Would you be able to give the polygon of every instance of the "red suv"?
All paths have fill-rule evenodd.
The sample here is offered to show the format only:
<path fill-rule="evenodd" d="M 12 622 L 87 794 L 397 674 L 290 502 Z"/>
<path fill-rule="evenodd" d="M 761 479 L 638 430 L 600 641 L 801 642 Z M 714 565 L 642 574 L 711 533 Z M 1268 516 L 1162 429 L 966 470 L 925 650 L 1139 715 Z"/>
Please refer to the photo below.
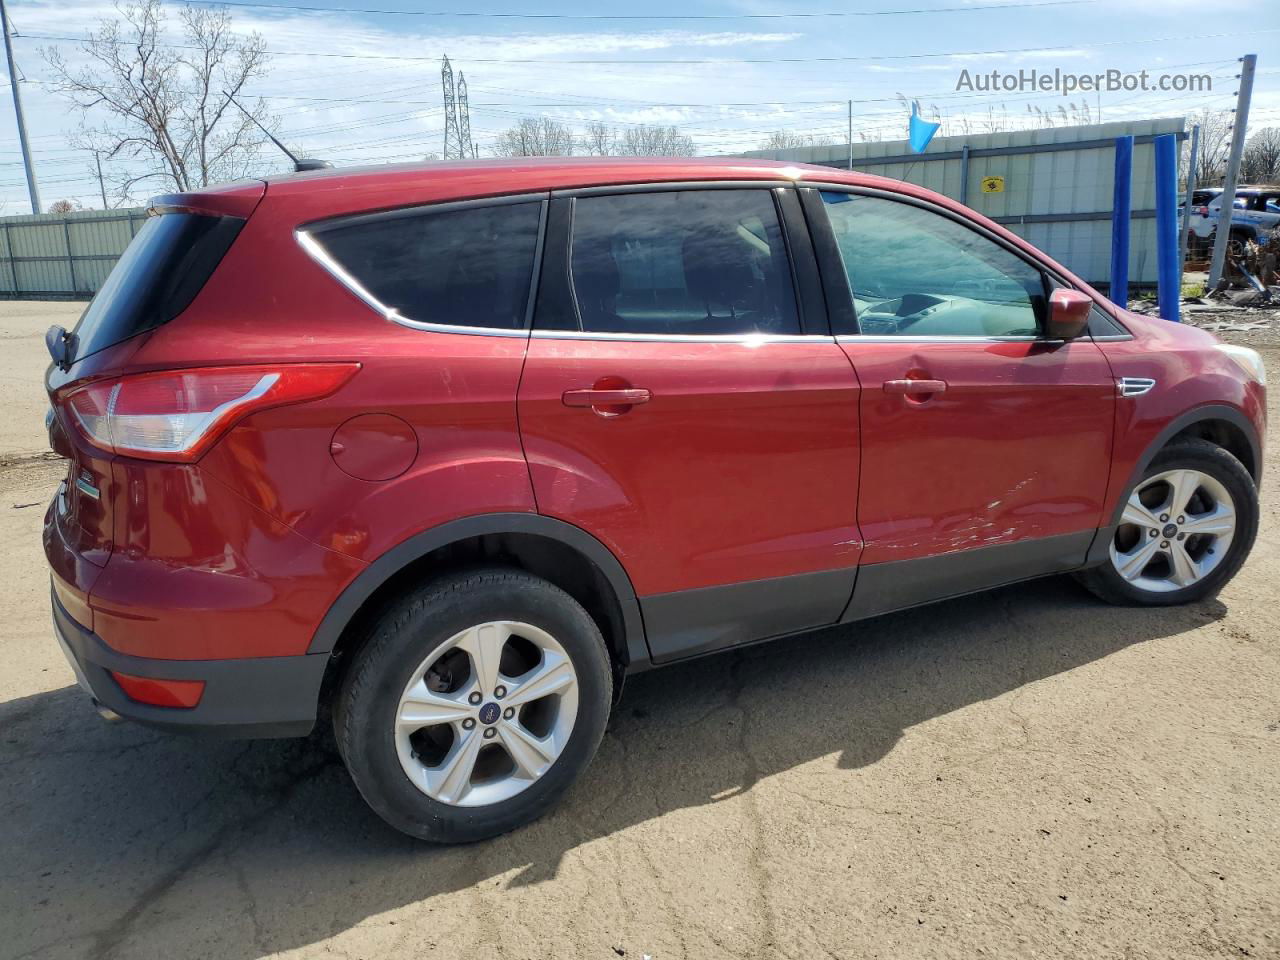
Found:
<path fill-rule="evenodd" d="M 45 521 L 56 634 L 100 711 L 166 728 L 253 737 L 304 735 L 331 709 L 339 748 L 362 795 L 395 828 L 434 841 L 472 840 L 506 831 L 545 812 L 591 761 L 627 672 L 1068 570 L 1106 601 L 1155 605 L 1191 602 L 1215 592 L 1240 569 L 1256 536 L 1265 378 L 1259 355 L 1192 328 L 1128 314 L 1009 231 L 946 198 L 908 184 L 835 170 L 751 161 L 591 160 L 473 162 L 311 172 L 156 199 L 151 216 L 73 331 L 50 331 L 50 439 L 70 468 Z"/>

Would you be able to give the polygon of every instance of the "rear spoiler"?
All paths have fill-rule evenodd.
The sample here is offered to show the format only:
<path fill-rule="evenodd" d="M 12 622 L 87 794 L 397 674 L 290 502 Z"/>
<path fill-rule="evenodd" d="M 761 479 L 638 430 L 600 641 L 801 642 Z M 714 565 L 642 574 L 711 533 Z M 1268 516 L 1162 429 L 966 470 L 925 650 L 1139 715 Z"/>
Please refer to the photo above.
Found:
<path fill-rule="evenodd" d="M 149 200 L 148 215 L 170 213 L 188 213 L 212 216 L 228 216 L 246 220 L 252 213 L 265 194 L 267 185 L 264 180 L 251 180 L 210 188 L 206 190 L 159 195 Z"/>

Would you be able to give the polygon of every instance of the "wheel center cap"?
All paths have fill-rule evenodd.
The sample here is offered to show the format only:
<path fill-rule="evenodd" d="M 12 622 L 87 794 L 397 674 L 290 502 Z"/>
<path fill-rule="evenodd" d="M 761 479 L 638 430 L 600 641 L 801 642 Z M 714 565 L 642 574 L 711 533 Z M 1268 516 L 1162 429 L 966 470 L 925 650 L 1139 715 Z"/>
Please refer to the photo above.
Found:
<path fill-rule="evenodd" d="M 496 702 L 488 702 L 481 707 L 479 713 L 479 720 L 486 725 L 490 725 L 497 722 L 501 714 L 500 708 Z"/>
<path fill-rule="evenodd" d="M 1162 534 L 1163 538 L 1168 539 L 1175 537 L 1178 532 L 1178 527 L 1172 523 L 1168 523 L 1163 527 Z"/>

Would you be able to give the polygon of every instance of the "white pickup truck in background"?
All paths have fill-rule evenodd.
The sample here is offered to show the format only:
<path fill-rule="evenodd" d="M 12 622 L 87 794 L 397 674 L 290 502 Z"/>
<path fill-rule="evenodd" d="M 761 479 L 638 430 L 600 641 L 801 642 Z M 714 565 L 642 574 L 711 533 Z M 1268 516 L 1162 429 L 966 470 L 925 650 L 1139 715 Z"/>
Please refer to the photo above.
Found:
<path fill-rule="evenodd" d="M 1238 255 L 1247 241 L 1266 243 L 1271 232 L 1280 226 L 1280 186 L 1243 186 L 1237 188 L 1230 224 L 1231 253 Z M 1221 212 L 1223 197 L 1222 188 L 1204 188 L 1193 192 L 1191 213 L 1188 222 L 1188 232 L 1192 255 L 1205 254 L 1211 249 Z"/>

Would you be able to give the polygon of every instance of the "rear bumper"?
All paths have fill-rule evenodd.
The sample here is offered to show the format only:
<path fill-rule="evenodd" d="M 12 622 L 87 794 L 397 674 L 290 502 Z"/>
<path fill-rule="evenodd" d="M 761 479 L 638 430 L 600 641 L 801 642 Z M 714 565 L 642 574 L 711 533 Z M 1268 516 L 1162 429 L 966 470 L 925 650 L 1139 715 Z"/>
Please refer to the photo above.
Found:
<path fill-rule="evenodd" d="M 54 631 L 82 687 L 104 706 L 124 718 L 166 730 L 235 738 L 261 738 L 306 736 L 315 725 L 320 689 L 329 656 L 323 654 L 218 660 L 160 660 L 127 655 L 113 650 L 68 613 L 54 592 L 52 602 Z M 198 680 L 206 683 L 198 705 L 190 709 L 152 706 L 129 699 L 108 671 L 134 676 L 176 680 Z"/>

